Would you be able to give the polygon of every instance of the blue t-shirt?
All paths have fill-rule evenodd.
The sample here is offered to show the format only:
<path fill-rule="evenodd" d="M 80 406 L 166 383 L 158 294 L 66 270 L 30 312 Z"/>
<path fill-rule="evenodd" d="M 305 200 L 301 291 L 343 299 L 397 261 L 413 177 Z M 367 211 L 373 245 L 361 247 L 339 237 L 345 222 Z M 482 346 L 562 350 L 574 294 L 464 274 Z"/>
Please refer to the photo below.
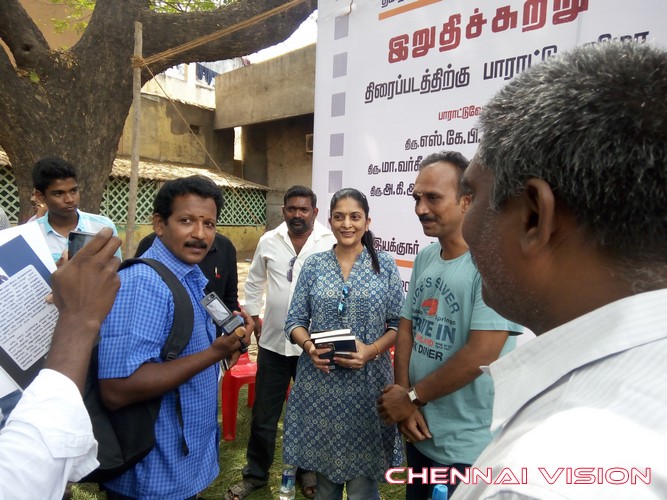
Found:
<path fill-rule="evenodd" d="M 413 345 L 409 367 L 410 382 L 414 384 L 436 370 L 467 343 L 470 330 L 481 330 L 523 332 L 522 327 L 503 318 L 483 302 L 481 294 L 481 278 L 468 252 L 452 260 L 443 260 L 440 256 L 441 247 L 439 243 L 433 243 L 418 254 L 415 260 L 408 293 L 401 315 L 412 321 Z M 483 374 L 471 383 L 451 394 L 430 402 L 422 409 L 433 438 L 420 442 L 414 443 L 420 452 L 440 464 L 473 463 L 492 438 L 489 429 L 492 420 L 493 386 L 490 375 Z M 513 349 L 515 344 L 515 338 L 510 336 L 502 351 L 501 356 Z"/>
<path fill-rule="evenodd" d="M 155 426 L 156 446 L 142 461 L 119 477 L 105 484 L 111 490 L 133 498 L 182 500 L 196 494 L 207 487 L 219 473 L 218 458 L 219 429 L 217 419 L 218 364 L 215 363 L 179 386 L 183 420 L 183 426 L 178 422 L 174 390 L 163 395 L 160 412 Z M 171 291 L 154 270 L 144 264 L 136 264 L 120 272 L 121 286 L 113 307 L 102 326 L 99 353 L 99 378 L 120 378 L 130 376 L 145 362 L 160 362 L 160 352 L 168 336 L 173 321 L 174 307 Z M 194 312 L 194 325 L 191 339 L 181 355 L 186 356 L 207 349 L 215 338 L 215 327 L 200 303 L 207 280 L 197 265 L 189 265 L 177 259 L 158 238 L 142 257 L 156 259 L 166 265 L 184 285 L 192 301 Z M 183 434 L 190 450 L 186 456 L 182 450 Z"/>

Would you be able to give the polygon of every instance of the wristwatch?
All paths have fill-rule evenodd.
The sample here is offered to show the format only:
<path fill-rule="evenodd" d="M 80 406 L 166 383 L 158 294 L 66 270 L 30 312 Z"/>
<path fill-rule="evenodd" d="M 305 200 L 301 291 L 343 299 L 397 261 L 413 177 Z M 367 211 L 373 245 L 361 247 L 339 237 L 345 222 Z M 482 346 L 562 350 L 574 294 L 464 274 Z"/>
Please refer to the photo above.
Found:
<path fill-rule="evenodd" d="M 427 404 L 420 401 L 416 392 L 416 390 L 414 386 L 412 386 L 408 388 L 407 393 L 409 397 L 411 403 L 419 407 L 423 407 Z"/>

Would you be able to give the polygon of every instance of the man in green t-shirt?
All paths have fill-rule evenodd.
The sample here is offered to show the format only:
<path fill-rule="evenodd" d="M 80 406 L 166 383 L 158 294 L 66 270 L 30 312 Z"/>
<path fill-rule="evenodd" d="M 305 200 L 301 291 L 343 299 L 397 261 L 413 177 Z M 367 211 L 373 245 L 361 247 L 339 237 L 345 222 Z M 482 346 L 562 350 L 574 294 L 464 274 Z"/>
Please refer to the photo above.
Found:
<path fill-rule="evenodd" d="M 386 423 L 397 422 L 407 441 L 408 466 L 419 471 L 424 467 L 448 467 L 463 470 L 471 465 L 492 438 L 489 429 L 492 415 L 493 387 L 491 379 L 479 369 L 512 349 L 515 343 L 511 333 L 521 333 L 521 327 L 504 319 L 484 303 L 481 296 L 481 279 L 462 236 L 461 227 L 470 198 L 460 193 L 459 184 L 469 161 L 458 152 L 442 152 L 430 155 L 422 163 L 414 186 L 415 211 L 427 236 L 437 237 L 437 241 L 420 251 L 415 260 L 408 293 L 399 326 L 395 354 L 395 384 L 387 387 L 379 402 L 380 415 Z M 406 489 L 407 500 L 429 498 L 431 486 L 416 479 Z M 453 484 L 448 486 L 451 494 L 457 485 Z"/>

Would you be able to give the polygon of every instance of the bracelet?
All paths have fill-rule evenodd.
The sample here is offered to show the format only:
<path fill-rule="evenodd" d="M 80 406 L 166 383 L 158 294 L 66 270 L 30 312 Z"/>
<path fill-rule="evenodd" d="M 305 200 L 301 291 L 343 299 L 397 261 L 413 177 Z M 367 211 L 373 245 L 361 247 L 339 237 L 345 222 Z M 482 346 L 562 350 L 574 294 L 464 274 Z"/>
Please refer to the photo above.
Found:
<path fill-rule="evenodd" d="M 377 352 L 377 353 L 374 358 L 374 359 L 378 359 L 381 355 L 380 349 L 379 348 L 375 342 L 373 342 L 372 345 L 376 348 Z"/>
<path fill-rule="evenodd" d="M 305 340 L 301 346 L 302 349 L 305 350 L 305 346 L 307 342 L 312 342 L 314 346 L 314 342 L 312 341 L 313 340 L 309 338 Z"/>

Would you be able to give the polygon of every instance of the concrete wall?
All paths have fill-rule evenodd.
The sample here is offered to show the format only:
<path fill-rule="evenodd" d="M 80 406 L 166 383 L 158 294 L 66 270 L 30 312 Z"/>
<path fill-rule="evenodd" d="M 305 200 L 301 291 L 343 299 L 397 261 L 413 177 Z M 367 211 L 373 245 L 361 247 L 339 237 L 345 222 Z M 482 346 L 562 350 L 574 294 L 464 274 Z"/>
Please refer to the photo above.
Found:
<path fill-rule="evenodd" d="M 269 186 L 274 190 L 267 193 L 267 229 L 273 229 L 283 221 L 281 210 L 284 191 L 294 184 L 312 186 L 312 154 L 306 152 L 306 135 L 313 133 L 314 94 L 315 76 L 315 44 L 303 48 L 281 56 L 219 75 L 216 79 L 216 115 L 214 125 L 216 129 L 230 130 L 234 127 L 242 126 L 242 178 Z"/>
<path fill-rule="evenodd" d="M 216 79 L 216 109 L 215 128 L 221 129 L 263 122 L 314 113 L 315 59 L 315 43 L 303 48 L 276 58 L 219 75 Z"/>
<path fill-rule="evenodd" d="M 241 177 L 240 167 L 233 161 L 234 135 L 233 129 L 213 130 L 214 110 L 175 101 L 177 112 L 168 100 L 157 96 L 142 95 L 141 109 L 140 152 L 141 157 L 165 162 L 182 163 L 198 166 L 214 166 L 211 160 L 205 153 L 197 139 L 203 144 L 218 164 L 225 171 Z M 239 252 L 244 251 L 254 251 L 258 241 L 265 230 L 265 226 L 219 226 L 217 231 L 229 237 Z M 123 134 L 119 143 L 118 155 L 129 156 L 131 152 L 132 121 L 128 119 L 125 124 Z M 133 237 L 134 248 L 141 239 L 152 231 L 151 225 L 137 225 Z M 190 125 L 200 127 L 196 139 L 190 132 Z M 117 226 L 122 240 L 125 238 L 125 227 Z M 185 124 L 180 114 L 186 119 Z"/>
<path fill-rule="evenodd" d="M 158 75 L 153 79 L 145 83 L 142 89 L 142 93 L 160 96 L 165 96 L 165 93 L 173 98 L 177 97 L 181 101 L 198 105 L 212 109 L 215 107 L 215 92 L 214 87 L 196 81 L 195 72 L 195 63 L 179 65 L 183 72 L 182 76 L 172 69 Z"/>
<path fill-rule="evenodd" d="M 263 235 L 266 230 L 266 226 L 218 226 L 218 232 L 228 237 L 232 242 L 238 252 L 254 252 L 260 237 Z"/>
<path fill-rule="evenodd" d="M 217 131 L 213 130 L 214 111 L 180 102 L 175 102 L 176 110 L 167 99 L 156 96 L 143 95 L 141 103 L 140 157 L 160 161 L 190 164 L 200 166 L 214 166 L 212 161 L 201 146 L 202 143 L 218 165 L 225 171 L 233 173 L 233 130 Z M 131 149 L 132 119 L 128 119 L 125 124 L 122 137 L 119 143 L 118 154 L 122 156 L 130 156 Z M 191 127 L 198 130 L 196 136 L 190 133 Z M 128 116 L 133 116 L 133 109 Z M 185 123 L 181 117 L 185 118 Z"/>
<path fill-rule="evenodd" d="M 267 192 L 267 227 L 274 228 L 284 220 L 281 212 L 284 192 L 293 185 L 299 185 L 312 186 L 312 153 L 306 153 L 305 146 L 305 135 L 313 133 L 313 114 L 275 122 L 268 130 L 267 141 L 269 145 L 268 156 L 268 185 L 277 191 Z"/>
<path fill-rule="evenodd" d="M 242 127 L 243 168 L 244 177 L 249 180 L 267 185 L 273 189 L 267 193 L 267 229 L 273 229 L 283 221 L 282 210 L 284 192 L 291 186 L 296 184 L 312 186 L 312 154 L 305 151 L 306 135 L 313 132 L 313 114 Z"/>
<path fill-rule="evenodd" d="M 210 85 L 196 77 L 196 62 L 188 64 L 180 64 L 165 71 L 146 83 L 142 88 L 142 93 L 165 97 L 165 94 L 172 97 L 178 97 L 179 101 L 215 109 L 215 80 Z M 242 58 L 238 58 L 206 63 L 204 64 L 219 73 L 230 71 L 248 64 Z"/>

